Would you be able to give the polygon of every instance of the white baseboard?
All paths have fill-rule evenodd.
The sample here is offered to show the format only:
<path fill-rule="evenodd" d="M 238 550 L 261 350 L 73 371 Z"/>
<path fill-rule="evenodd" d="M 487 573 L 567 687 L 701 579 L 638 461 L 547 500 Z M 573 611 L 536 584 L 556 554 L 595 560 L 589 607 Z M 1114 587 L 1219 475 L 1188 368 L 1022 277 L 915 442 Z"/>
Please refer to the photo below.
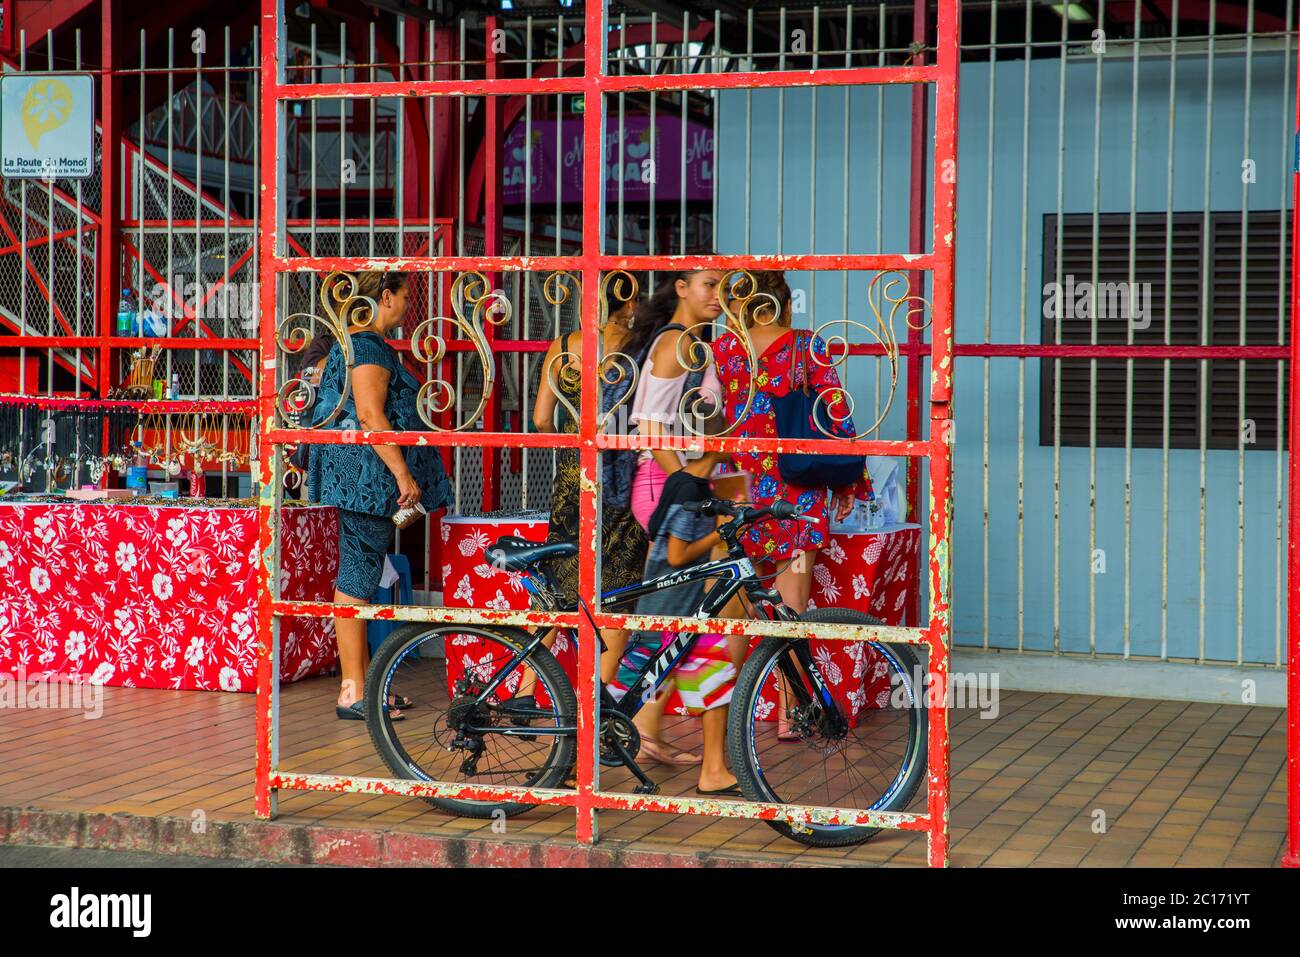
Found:
<path fill-rule="evenodd" d="M 1285 671 L 1271 668 L 1077 658 L 992 650 L 969 650 L 958 646 L 953 653 L 952 672 L 997 672 L 1000 689 L 1232 704 L 1253 704 L 1272 707 L 1286 707 Z"/>

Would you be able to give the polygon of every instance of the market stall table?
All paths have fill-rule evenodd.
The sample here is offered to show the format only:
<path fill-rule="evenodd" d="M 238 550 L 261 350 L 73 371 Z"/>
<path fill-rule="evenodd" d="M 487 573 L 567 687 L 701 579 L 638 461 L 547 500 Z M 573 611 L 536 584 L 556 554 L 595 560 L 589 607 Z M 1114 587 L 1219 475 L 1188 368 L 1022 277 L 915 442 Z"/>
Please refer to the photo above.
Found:
<path fill-rule="evenodd" d="M 179 690 L 255 691 L 258 654 L 256 636 L 258 509 L 184 500 L 173 505 L 0 500 L 0 673 L 106 685 Z M 333 507 L 285 507 L 282 520 L 281 593 L 288 600 L 332 601 L 337 565 L 337 523 Z M 286 617 L 281 631 L 280 672 L 285 683 L 331 669 L 336 656 L 332 620 Z"/>

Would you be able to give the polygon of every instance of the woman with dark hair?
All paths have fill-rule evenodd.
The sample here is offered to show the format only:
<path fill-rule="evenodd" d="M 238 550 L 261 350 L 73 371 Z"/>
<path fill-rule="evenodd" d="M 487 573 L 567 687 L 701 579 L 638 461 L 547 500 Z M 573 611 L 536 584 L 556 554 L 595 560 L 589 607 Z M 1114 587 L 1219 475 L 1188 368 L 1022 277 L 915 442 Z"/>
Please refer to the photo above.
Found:
<path fill-rule="evenodd" d="M 701 343 L 700 335 L 722 313 L 717 294 L 723 273 L 713 270 L 679 272 L 636 310 L 636 322 L 658 330 L 642 369 L 632 409 L 631 424 L 643 436 L 692 434 L 683 425 L 683 397 L 686 405 L 685 414 L 697 413 L 697 423 L 716 410 L 721 399 L 721 389 L 708 348 Z M 632 511 L 643 527 L 647 527 L 668 476 L 682 468 L 686 460 L 675 450 L 656 448 L 642 452 L 633 482 Z M 680 342 L 685 335 L 697 341 Z"/>
<path fill-rule="evenodd" d="M 680 436 L 702 432 L 705 419 L 719 408 L 721 389 L 712 365 L 712 355 L 700 336 L 722 312 L 717 295 L 722 273 L 713 269 L 677 272 L 636 309 L 635 324 L 651 330 L 629 421 L 642 437 Z M 653 448 L 640 453 L 632 482 L 631 509 L 641 526 L 647 529 L 662 499 L 668 477 L 682 470 L 687 461 L 681 453 L 671 449 Z M 663 711 L 676 686 L 675 679 L 669 679 L 656 698 L 639 711 L 634 721 L 641 735 L 642 753 L 652 759 L 675 767 L 701 764 L 701 756 L 670 748 L 662 738 L 661 723 Z M 694 433 L 685 427 L 684 417 L 694 417 Z"/>
<path fill-rule="evenodd" d="M 370 603 L 378 587 L 385 556 L 393 544 L 395 526 L 392 517 L 398 509 L 420 504 L 427 510 L 439 509 L 450 501 L 452 489 L 434 448 L 380 445 L 317 445 L 309 459 L 308 484 L 318 502 L 336 507 L 339 532 L 339 563 L 334 601 L 340 604 Z M 331 413 L 346 390 L 348 396 L 339 415 L 327 428 L 379 431 L 424 429 L 415 404 L 420 384 L 403 366 L 396 351 L 384 340 L 401 325 L 408 305 L 408 282 L 401 272 L 361 272 L 355 291 L 374 305 L 354 305 L 348 320 L 354 359 L 348 391 L 349 372 L 340 344 L 334 343 L 323 366 L 314 417 L 317 421 Z M 364 704 L 360 696 L 369 657 L 364 620 L 336 617 L 335 624 L 342 681 L 335 714 L 342 720 L 364 720 Z M 397 695 L 388 706 L 411 707 L 411 702 Z M 395 708 L 390 713 L 395 721 L 403 717 Z"/>
<path fill-rule="evenodd" d="M 823 363 L 828 353 L 826 342 L 810 332 L 791 328 L 791 291 L 781 271 L 754 272 L 756 288 L 749 315 L 743 317 L 758 360 L 758 369 L 750 369 L 747 353 L 734 331 L 727 331 L 712 345 L 725 396 L 724 412 L 737 438 L 777 438 L 773 399 L 808 385 L 814 392 L 826 394 L 825 407 L 837 438 L 853 438 L 857 433 L 844 408 L 840 381 L 833 367 Z M 780 499 L 799 505 L 808 521 L 787 520 L 762 522 L 748 529 L 741 541 L 755 564 L 784 562 L 773 582 L 785 603 L 800 614 L 807 609 L 817 551 L 826 543 L 829 532 L 827 487 L 807 488 L 786 482 L 780 474 L 776 453 L 734 453 L 735 466 L 751 475 L 751 501 L 760 508 Z M 831 490 L 830 510 L 838 521 L 849 514 L 857 497 L 868 497 L 872 487 L 866 472 L 850 487 Z M 789 741 L 783 693 L 779 735 Z M 742 419 L 752 386 L 755 397 Z"/>
<path fill-rule="evenodd" d="M 536 431 L 576 433 L 578 424 L 557 394 L 556 389 L 573 409 L 580 409 L 583 346 L 580 331 L 556 337 L 546 352 L 532 418 Z M 647 536 L 609 481 L 603 482 L 601 589 L 607 591 L 641 582 L 648 546 Z M 548 541 L 576 541 L 579 537 L 580 474 L 577 449 L 557 449 Z M 626 365 L 625 355 L 634 361 L 653 333 L 648 322 L 634 322 L 635 299 L 624 301 L 615 295 L 616 286 L 607 291 L 608 321 L 603 332 L 602 352 L 614 369 Z M 601 661 L 602 680 L 612 680 L 627 639 L 626 630 L 606 630 L 601 633 L 608 648 Z M 577 601 L 578 557 L 554 563 L 553 576 L 569 602 Z M 602 393 L 628 386 L 633 380 L 631 374 L 612 384 L 613 372 L 602 376 Z M 528 698 L 531 683 L 522 685 L 512 707 L 533 708 Z M 602 395 L 602 406 L 611 406 L 619 396 Z M 627 454 L 613 451 L 602 453 L 603 465 L 613 456 Z"/>

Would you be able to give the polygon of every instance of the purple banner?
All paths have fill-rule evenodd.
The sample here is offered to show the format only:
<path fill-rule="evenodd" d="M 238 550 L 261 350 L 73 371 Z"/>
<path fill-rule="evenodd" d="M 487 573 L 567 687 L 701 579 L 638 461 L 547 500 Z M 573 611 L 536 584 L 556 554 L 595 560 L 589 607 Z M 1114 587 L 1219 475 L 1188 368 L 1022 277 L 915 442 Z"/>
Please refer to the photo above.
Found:
<path fill-rule="evenodd" d="M 562 202 L 582 202 L 583 151 L 582 146 L 583 119 L 574 117 L 557 123 L 553 120 L 533 120 L 530 131 L 531 162 L 526 160 L 524 120 L 516 122 L 505 140 L 503 166 L 503 202 L 522 206 L 528 196 L 534 204 L 553 204 L 556 200 L 556 184 L 560 184 Z M 658 117 L 652 158 L 649 116 L 636 115 L 624 117 L 622 158 L 618 158 L 619 136 L 616 118 L 607 118 L 605 150 L 606 203 L 617 203 L 621 179 L 624 202 L 648 202 L 653 179 L 656 202 L 680 201 L 682 190 L 682 126 L 680 117 Z M 687 123 L 685 193 L 688 200 L 711 201 L 713 194 L 713 131 L 699 123 Z M 526 162 L 530 162 L 531 190 L 526 189 Z M 557 130 L 561 138 L 557 155 Z"/>

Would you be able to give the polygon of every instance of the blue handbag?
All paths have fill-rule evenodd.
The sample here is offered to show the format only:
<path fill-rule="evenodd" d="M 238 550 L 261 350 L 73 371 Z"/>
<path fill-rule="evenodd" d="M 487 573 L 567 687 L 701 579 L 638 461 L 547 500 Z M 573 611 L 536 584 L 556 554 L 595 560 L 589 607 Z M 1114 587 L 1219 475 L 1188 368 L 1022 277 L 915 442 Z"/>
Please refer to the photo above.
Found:
<path fill-rule="evenodd" d="M 801 389 L 794 389 L 796 363 L 801 346 L 806 357 L 811 337 L 796 335 L 789 374 L 790 390 L 785 396 L 770 395 L 777 434 L 781 439 L 812 440 L 826 437 L 837 431 L 835 422 L 809 385 L 806 361 L 800 363 L 804 371 Z M 780 453 L 777 457 L 778 472 L 785 482 L 802 487 L 838 489 L 852 485 L 863 477 L 866 465 L 866 455 Z"/>

